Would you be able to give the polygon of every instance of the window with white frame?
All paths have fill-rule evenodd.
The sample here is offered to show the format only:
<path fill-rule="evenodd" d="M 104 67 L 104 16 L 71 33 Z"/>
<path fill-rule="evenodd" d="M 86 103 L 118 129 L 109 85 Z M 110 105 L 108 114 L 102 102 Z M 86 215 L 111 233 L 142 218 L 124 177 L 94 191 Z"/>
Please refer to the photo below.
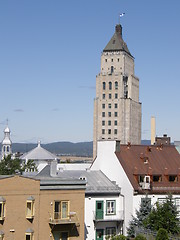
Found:
<path fill-rule="evenodd" d="M 32 240 L 33 238 L 33 234 L 29 233 L 26 233 L 25 237 L 27 237 L 24 239 L 28 240 Z"/>
<path fill-rule="evenodd" d="M 26 231 L 25 236 L 25 240 L 33 240 L 34 239 L 33 236 L 34 231 L 30 228 L 29 227 Z"/>
<path fill-rule="evenodd" d="M 112 214 L 116 214 L 116 201 L 114 200 L 107 200 L 106 203 L 106 213 L 107 215 Z"/>
<path fill-rule="evenodd" d="M 106 230 L 106 236 L 110 237 L 116 235 L 116 228 L 114 227 L 107 227 Z"/>
<path fill-rule="evenodd" d="M 4 233 L 1 229 L 0 232 L 0 240 L 4 240 Z"/>
<path fill-rule="evenodd" d="M 4 198 L 1 196 L 0 199 L 0 220 L 4 220 L 5 216 L 5 202 L 6 202 Z"/>
<path fill-rule="evenodd" d="M 35 201 L 34 196 L 33 198 L 32 196 L 28 198 L 26 202 L 26 218 L 31 219 L 34 217 L 34 199 Z"/>

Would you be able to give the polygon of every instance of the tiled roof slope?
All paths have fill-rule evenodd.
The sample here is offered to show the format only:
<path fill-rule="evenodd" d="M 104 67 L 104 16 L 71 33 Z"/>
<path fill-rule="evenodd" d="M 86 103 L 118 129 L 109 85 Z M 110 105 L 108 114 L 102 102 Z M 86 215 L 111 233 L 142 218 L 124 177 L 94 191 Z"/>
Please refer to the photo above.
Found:
<path fill-rule="evenodd" d="M 152 145 L 154 146 L 134 145 L 120 145 L 120 151 L 115 153 L 133 187 L 135 191 L 139 192 L 143 192 L 143 191 L 138 182 L 138 176 L 146 176 L 144 175 L 150 176 L 151 181 L 150 186 L 151 186 L 149 192 L 152 193 L 180 193 L 180 155 L 174 146 L 158 146 Z M 153 176 L 162 175 L 162 181 L 157 182 L 153 182 Z M 169 175 L 177 175 L 177 181 L 173 182 L 169 181 Z"/>
<path fill-rule="evenodd" d="M 104 49 L 103 52 L 119 51 L 123 51 L 127 53 L 131 56 L 132 56 L 128 48 L 126 43 L 123 41 L 122 34 L 122 27 L 119 23 L 117 26 L 116 24 L 115 32 L 114 34 Z"/>

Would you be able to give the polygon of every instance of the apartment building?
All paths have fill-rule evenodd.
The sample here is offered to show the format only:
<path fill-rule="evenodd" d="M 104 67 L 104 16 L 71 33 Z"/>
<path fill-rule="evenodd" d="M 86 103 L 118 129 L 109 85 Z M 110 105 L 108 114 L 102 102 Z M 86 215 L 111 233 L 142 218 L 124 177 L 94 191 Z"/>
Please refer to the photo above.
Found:
<path fill-rule="evenodd" d="M 56 169 L 56 163 L 55 161 L 50 165 L 48 165 L 37 175 L 43 177 L 49 177 L 51 174 L 51 168 L 54 163 L 54 168 L 56 172 L 56 177 L 60 179 L 66 178 L 70 179 L 81 179 L 87 182 L 86 186 L 85 195 L 85 234 L 84 239 L 89 240 L 105 240 L 107 236 L 111 236 L 115 234 L 119 234 L 123 232 L 124 216 L 124 208 L 123 204 L 125 199 L 121 193 L 121 189 L 116 183 L 111 181 L 102 171 L 93 171 L 89 169 L 83 170 L 77 170 L 76 163 L 74 167 L 71 164 L 71 170 L 65 170 L 66 166 L 62 165 L 59 170 L 60 165 L 59 163 Z"/>
<path fill-rule="evenodd" d="M 81 240 L 84 239 L 84 209 L 85 193 L 86 181 L 81 179 L 70 179 L 66 178 L 62 179 L 58 179 L 54 176 L 44 177 L 36 176 L 38 177 L 27 177 L 17 175 L 13 176 L 0 176 L 0 240 L 7 239 L 36 240 L 70 240 L 77 239 Z"/>

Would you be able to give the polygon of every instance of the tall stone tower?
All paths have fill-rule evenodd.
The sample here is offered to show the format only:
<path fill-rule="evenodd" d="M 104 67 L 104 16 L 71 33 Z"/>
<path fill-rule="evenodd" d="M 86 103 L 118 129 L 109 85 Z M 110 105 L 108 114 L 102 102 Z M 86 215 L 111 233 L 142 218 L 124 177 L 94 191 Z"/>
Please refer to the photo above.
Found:
<path fill-rule="evenodd" d="M 94 103 L 94 124 L 93 155 L 94 158 L 96 155 L 97 141 L 104 139 L 115 139 L 120 140 L 123 145 L 130 141 L 133 144 L 141 144 L 141 104 L 139 101 L 139 79 L 134 74 L 134 59 L 122 37 L 122 27 L 119 23 L 115 28 L 115 32 L 111 39 L 103 51 L 101 57 L 101 71 L 96 77 L 96 97 Z"/>

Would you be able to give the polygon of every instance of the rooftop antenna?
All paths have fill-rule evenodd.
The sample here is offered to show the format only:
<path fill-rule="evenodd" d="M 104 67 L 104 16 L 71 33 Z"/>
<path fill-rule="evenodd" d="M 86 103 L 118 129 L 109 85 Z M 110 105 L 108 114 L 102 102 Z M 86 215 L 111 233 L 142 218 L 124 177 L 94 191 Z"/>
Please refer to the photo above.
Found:
<path fill-rule="evenodd" d="M 126 14 L 124 13 L 120 13 L 119 16 L 119 21 L 118 21 L 120 25 L 120 18 L 124 16 Z"/>

